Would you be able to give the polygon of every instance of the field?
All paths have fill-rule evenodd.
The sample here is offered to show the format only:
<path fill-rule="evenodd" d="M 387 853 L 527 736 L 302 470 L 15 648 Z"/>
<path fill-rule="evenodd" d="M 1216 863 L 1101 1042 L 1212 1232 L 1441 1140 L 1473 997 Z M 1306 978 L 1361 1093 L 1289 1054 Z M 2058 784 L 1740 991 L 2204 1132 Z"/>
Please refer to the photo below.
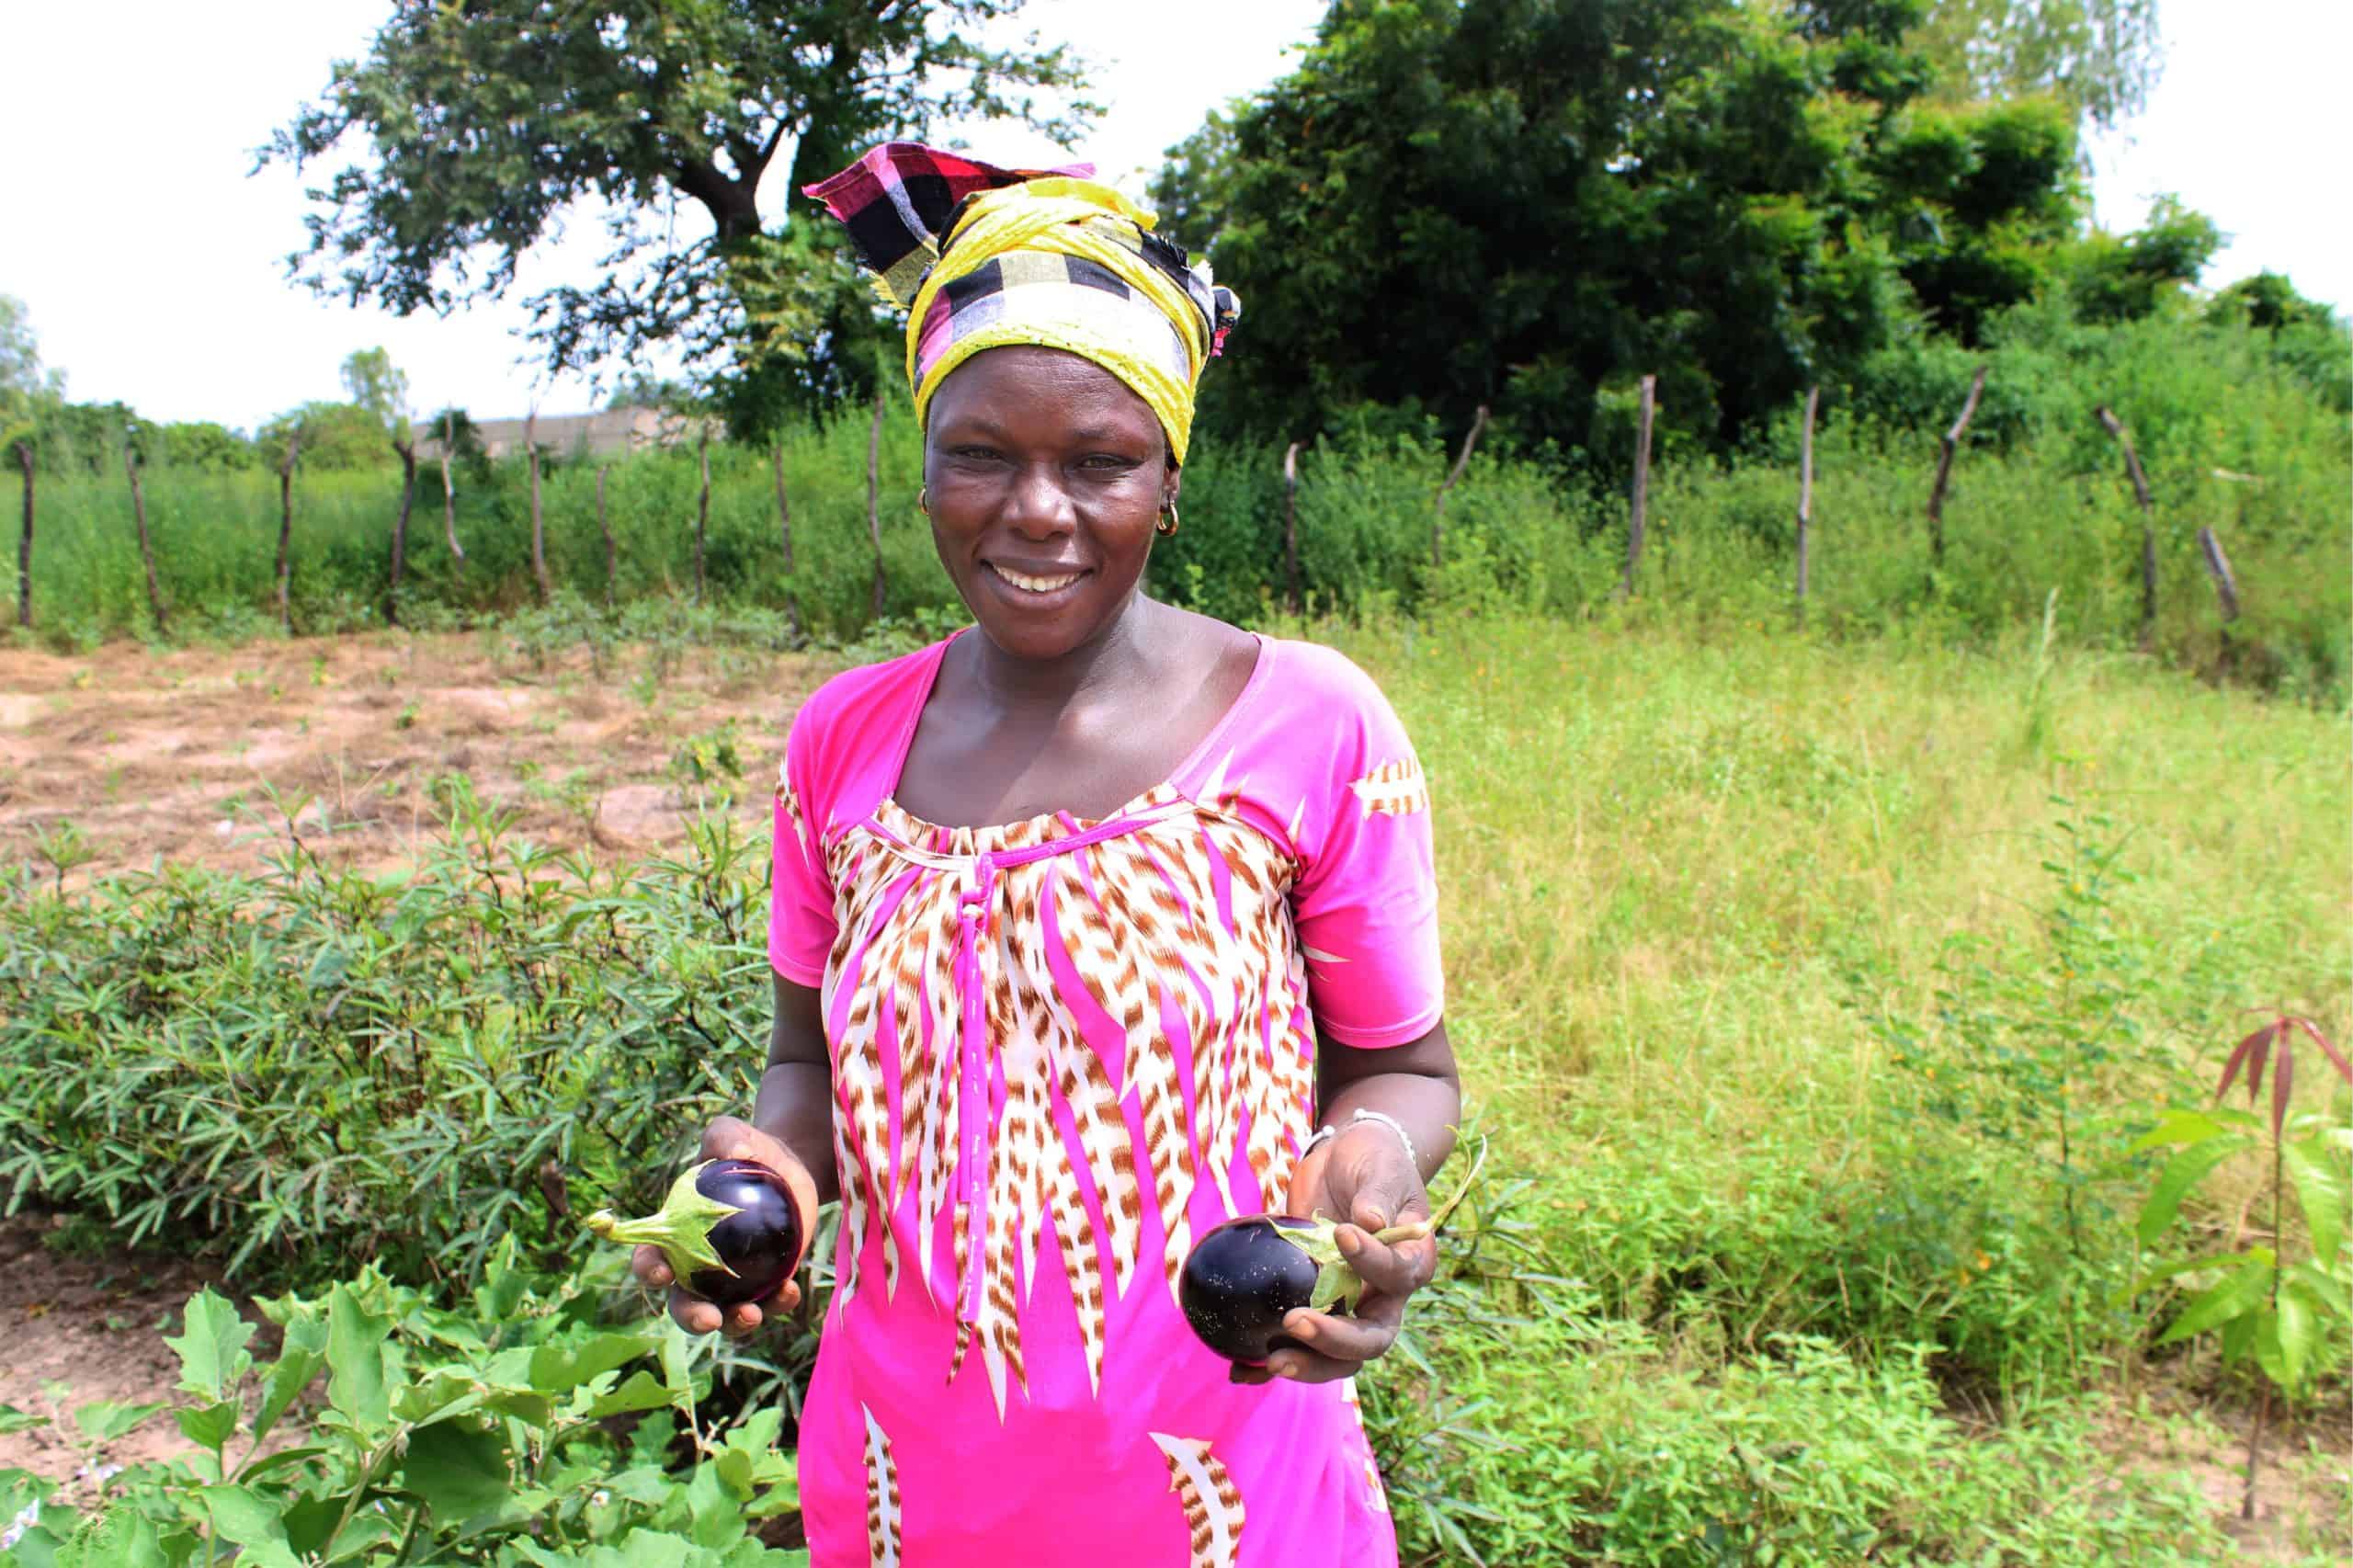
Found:
<path fill-rule="evenodd" d="M 1338 643 L 1379 676 L 1415 735 L 1438 793 L 1452 1022 L 1478 1129 L 1507 1175 L 1473 1210 L 1456 1279 L 1426 1301 L 1415 1355 L 1368 1381 L 1367 1403 L 1411 1560 L 2189 1562 L 2337 1560 L 2352 1545 L 2343 1334 L 2289 1408 L 2268 1398 L 2255 1521 L 2237 1520 L 2245 1438 L 2267 1397 L 2206 1335 L 2151 1347 L 2177 1296 L 2120 1291 L 2141 1261 L 2131 1227 L 2157 1162 L 2129 1148 L 2168 1104 L 2200 1104 L 2249 1006 L 2284 1004 L 2341 1040 L 2353 1024 L 2344 937 L 2353 803 L 2340 719 L 2029 634 L 1961 651 L 1926 635 L 1837 640 L 1635 606 L 1570 622 L 1494 613 L 1288 628 Z M 543 1280 L 580 1253 L 518 1153 L 548 1127 L 591 1126 L 567 1078 L 508 1061 L 536 1033 L 557 1053 L 605 1028 L 666 1086 L 567 1147 L 573 1207 L 628 1189 L 630 1153 L 666 1163 L 701 1110 L 740 1093 L 764 1020 L 756 939 L 767 778 L 794 704 L 842 658 L 492 631 L 0 657 L 0 846 L 18 872 L 0 981 L 0 1117 L 16 1221 L 12 1273 L 64 1282 L 10 1294 L 0 1407 L 170 1399 L 154 1282 L 124 1297 L 123 1233 L 170 1240 L 135 1276 L 317 1293 L 369 1261 L 416 1301 L 461 1302 L 513 1232 Z M 505 1111 L 324 1103 L 402 1064 L 324 1069 L 316 1053 L 350 1037 L 312 981 L 381 1006 L 383 1035 L 442 1041 L 413 1069 L 541 1100 Z M 74 1469 L 189 1449 L 156 1418 L 99 1444 L 21 1429 L 0 1456 L 95 1497 Z M 2239 1160 L 2185 1210 L 2193 1242 L 2265 1231 L 2258 1162 Z M 340 1116 L 347 1145 L 482 1144 L 474 1165 L 356 1165 L 296 1145 Z M 165 1068 L 227 1105 L 222 1119 L 113 1092 L 111 1075 Z M 706 1403 L 756 1405 L 770 1370 L 702 1361 Z M 626 908 L 636 949 L 577 938 L 575 910 Z M 311 1214 L 299 1178 L 307 1160 L 344 1161 L 332 1207 Z M 2316 1055 L 2296 1081 L 2297 1110 L 2346 1104 Z M 265 1046 L 199 1007 L 210 994 L 287 1036 Z M 379 937 L 438 917 L 459 940 L 383 947 Z M 591 1432 L 563 1439 L 610 1469 L 626 1457 Z M 135 1003 L 117 975 L 170 960 Z M 789 1373 L 807 1343 L 767 1346 Z"/>

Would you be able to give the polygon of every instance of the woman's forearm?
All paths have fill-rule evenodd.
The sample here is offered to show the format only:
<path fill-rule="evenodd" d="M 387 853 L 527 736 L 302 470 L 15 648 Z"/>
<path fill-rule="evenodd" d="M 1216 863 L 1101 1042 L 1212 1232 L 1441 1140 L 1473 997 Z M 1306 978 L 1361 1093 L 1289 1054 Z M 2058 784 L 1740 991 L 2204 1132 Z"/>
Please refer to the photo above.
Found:
<path fill-rule="evenodd" d="M 752 1121 L 757 1129 L 785 1144 L 805 1167 L 813 1181 L 820 1203 L 837 1199 L 839 1184 L 833 1148 L 831 1127 L 832 1101 L 828 1071 L 824 1062 L 772 1062 L 764 1072 L 757 1090 Z"/>
<path fill-rule="evenodd" d="M 1442 1022 L 1416 1041 L 1384 1050 L 1358 1050 L 1327 1043 L 1319 1056 L 1318 1123 L 1347 1131 L 1359 1109 L 1375 1112 L 1398 1121 L 1410 1138 L 1420 1175 L 1426 1181 L 1441 1167 L 1454 1146 L 1461 1116 L 1460 1083 Z"/>

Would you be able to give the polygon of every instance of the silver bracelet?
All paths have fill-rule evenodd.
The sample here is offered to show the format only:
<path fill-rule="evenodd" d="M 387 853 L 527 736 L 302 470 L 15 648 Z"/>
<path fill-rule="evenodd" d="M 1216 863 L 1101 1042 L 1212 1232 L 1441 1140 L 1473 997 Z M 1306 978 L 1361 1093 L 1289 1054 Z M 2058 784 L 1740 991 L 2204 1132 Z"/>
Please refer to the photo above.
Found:
<path fill-rule="evenodd" d="M 1418 1171 L 1418 1157 L 1412 1140 L 1405 1129 L 1398 1120 L 1381 1112 L 1367 1108 L 1359 1108 L 1354 1112 L 1350 1125 L 1359 1122 L 1371 1121 L 1385 1125 L 1395 1133 L 1403 1144 L 1409 1163 Z"/>
<path fill-rule="evenodd" d="M 1328 1125 L 1318 1129 L 1301 1149 L 1300 1158 L 1303 1158 L 1324 1143 L 1336 1137 L 1339 1128 Z"/>

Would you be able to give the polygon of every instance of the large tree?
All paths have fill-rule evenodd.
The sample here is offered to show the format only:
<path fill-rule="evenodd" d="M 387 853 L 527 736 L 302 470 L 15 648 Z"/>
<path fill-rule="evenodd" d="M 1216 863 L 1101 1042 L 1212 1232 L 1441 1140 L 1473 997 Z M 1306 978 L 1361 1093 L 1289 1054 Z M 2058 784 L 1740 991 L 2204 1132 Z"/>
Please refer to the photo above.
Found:
<path fill-rule="evenodd" d="M 765 228 L 757 200 L 764 180 L 784 175 L 793 188 L 832 172 L 873 139 L 920 133 L 945 119 L 1012 117 L 1068 141 L 1086 122 L 1078 64 L 1063 48 L 992 48 L 980 35 L 1021 7 L 1018 0 L 399 0 L 363 59 L 336 62 L 324 93 L 274 134 L 260 162 L 335 166 L 313 195 L 309 246 L 289 259 L 293 275 L 319 290 L 395 311 L 446 312 L 511 289 L 522 257 L 583 212 L 598 207 L 611 241 L 598 283 L 550 289 L 531 297 L 535 337 L 551 369 L 588 369 L 662 346 L 700 369 L 756 372 L 763 358 L 798 356 L 842 335 L 846 276 L 833 242 L 799 224 Z"/>
<path fill-rule="evenodd" d="M 2157 0 L 1934 0 L 1908 39 L 1937 72 L 1932 96 L 1948 105 L 2052 93 L 2090 122 L 2109 129 L 2141 111 L 2162 67 Z"/>
<path fill-rule="evenodd" d="M 1486 404 L 1507 438 L 1616 451 L 1625 390 L 1640 373 L 1656 373 L 1661 416 L 1671 434 L 1730 444 L 1884 341 L 1919 309 L 1964 336 L 1987 312 L 2031 290 L 2038 257 L 2068 231 L 2074 143 L 2071 114 L 2050 102 L 1943 109 L 1919 104 L 1930 68 L 1904 40 L 1920 17 L 1916 0 L 1336 0 L 1298 71 L 1179 147 L 1154 193 L 1181 238 L 1208 248 L 1245 304 L 1245 325 L 1206 393 L 1211 424 L 1299 436 L 1352 406 L 1417 407 L 1459 431 Z"/>

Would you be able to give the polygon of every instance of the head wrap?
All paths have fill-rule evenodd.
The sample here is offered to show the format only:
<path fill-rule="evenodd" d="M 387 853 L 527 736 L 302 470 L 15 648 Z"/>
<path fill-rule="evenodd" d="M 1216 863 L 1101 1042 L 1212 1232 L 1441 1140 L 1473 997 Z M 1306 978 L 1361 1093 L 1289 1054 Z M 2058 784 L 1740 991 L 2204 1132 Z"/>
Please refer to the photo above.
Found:
<path fill-rule="evenodd" d="M 1048 170 L 1004 169 L 909 142 L 878 145 L 840 174 L 803 188 L 846 226 L 885 301 L 908 309 L 906 369 L 920 421 L 944 377 L 983 349 L 1010 345 L 1043 346 L 1077 354 L 1105 368 L 1142 397 L 1159 417 L 1176 462 L 1185 460 L 1199 377 L 1240 313 L 1234 294 L 1215 285 L 1206 262 L 1194 267 L 1184 250 L 1154 233 L 1155 217 L 1095 179 L 1091 164 Z"/>

